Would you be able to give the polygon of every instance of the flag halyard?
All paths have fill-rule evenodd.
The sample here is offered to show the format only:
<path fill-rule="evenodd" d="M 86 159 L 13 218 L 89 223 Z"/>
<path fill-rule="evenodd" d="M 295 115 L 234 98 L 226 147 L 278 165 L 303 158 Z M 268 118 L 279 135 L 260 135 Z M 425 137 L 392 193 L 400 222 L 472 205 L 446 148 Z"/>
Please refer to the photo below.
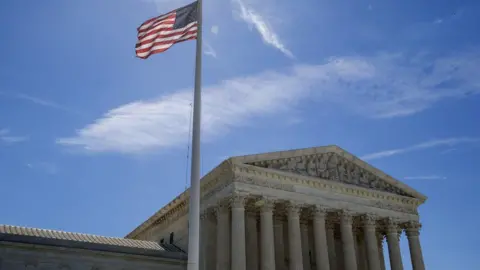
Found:
<path fill-rule="evenodd" d="M 198 29 L 197 2 L 196 0 L 195 2 L 154 18 L 149 19 L 137 28 L 137 33 L 136 56 L 143 59 L 147 59 L 150 55 L 163 52 L 167 50 L 172 46 L 177 43 L 198 38 L 197 37 Z"/>

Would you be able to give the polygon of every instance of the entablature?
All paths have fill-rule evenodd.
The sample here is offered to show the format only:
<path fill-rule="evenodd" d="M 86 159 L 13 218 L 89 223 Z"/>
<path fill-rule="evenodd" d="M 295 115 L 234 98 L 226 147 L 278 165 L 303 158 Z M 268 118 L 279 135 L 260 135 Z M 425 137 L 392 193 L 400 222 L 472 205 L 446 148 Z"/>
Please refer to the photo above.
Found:
<path fill-rule="evenodd" d="M 291 173 L 282 171 L 267 169 L 251 165 L 243 164 L 232 164 L 235 174 L 234 181 L 287 191 L 296 192 L 296 187 L 305 187 L 317 190 L 323 191 L 365 199 L 373 200 L 378 207 L 388 209 L 412 213 L 416 213 L 418 207 L 422 202 L 415 198 L 402 196 L 378 190 L 368 189 L 363 187 L 345 184 L 340 182 L 335 182 L 319 178 Z"/>

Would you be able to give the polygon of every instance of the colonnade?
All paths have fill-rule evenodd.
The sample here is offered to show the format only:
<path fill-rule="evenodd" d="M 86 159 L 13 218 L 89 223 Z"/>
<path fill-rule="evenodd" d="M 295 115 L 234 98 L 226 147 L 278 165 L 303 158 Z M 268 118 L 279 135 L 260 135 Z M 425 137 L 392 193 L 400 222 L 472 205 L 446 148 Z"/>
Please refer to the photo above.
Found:
<path fill-rule="evenodd" d="M 382 218 L 369 213 L 355 213 L 337 209 L 326 208 L 318 205 L 308 205 L 287 201 L 277 201 L 270 199 L 252 200 L 242 196 L 234 196 L 226 200 L 222 200 L 214 207 L 208 209 L 202 214 L 201 229 L 201 269 L 206 270 L 339 270 L 385 270 L 385 263 L 383 253 L 383 238 L 386 236 L 390 261 L 391 270 L 403 270 L 399 241 L 401 232 L 405 231 L 408 239 L 412 266 L 414 270 L 425 270 L 419 237 L 420 224 L 416 221 L 400 222 L 391 218 Z M 309 235 L 309 225 L 312 231 L 313 235 Z"/>

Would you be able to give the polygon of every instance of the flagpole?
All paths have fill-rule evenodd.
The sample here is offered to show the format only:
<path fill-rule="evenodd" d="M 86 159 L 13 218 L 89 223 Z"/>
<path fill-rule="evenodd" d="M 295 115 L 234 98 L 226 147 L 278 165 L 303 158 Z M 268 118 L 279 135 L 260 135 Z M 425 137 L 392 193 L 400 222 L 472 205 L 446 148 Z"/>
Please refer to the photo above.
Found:
<path fill-rule="evenodd" d="M 192 147 L 191 172 L 190 198 L 189 211 L 189 217 L 188 222 L 189 226 L 188 249 L 188 263 L 187 270 L 199 270 L 200 243 L 199 239 L 200 235 L 200 156 L 201 114 L 201 104 L 202 50 L 202 0 L 197 0 L 197 28 L 196 49 L 195 74 L 193 110 Z"/>

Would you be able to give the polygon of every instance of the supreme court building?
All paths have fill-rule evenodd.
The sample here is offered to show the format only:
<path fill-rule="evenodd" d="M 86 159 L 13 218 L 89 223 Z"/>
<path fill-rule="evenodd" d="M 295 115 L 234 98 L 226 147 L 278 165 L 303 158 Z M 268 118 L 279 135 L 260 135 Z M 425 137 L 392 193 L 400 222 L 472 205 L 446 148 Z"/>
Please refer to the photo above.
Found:
<path fill-rule="evenodd" d="M 382 245 L 387 245 L 391 270 L 403 270 L 403 265 L 411 263 L 414 270 L 425 270 L 419 235 L 420 226 L 417 208 L 427 200 L 425 196 L 404 184 L 336 146 L 311 148 L 235 157 L 226 160 L 201 179 L 201 243 L 200 269 L 206 270 L 386 270 Z M 117 269 L 121 270 L 162 269 L 168 270 L 185 269 L 188 243 L 188 190 L 178 196 L 131 232 L 124 238 L 114 238 L 11 226 L 0 225 L 0 270 L 33 269 Z M 411 261 L 402 261 L 399 240 L 404 232 L 407 236 Z M 51 268 L 41 268 L 47 260 Z"/>

